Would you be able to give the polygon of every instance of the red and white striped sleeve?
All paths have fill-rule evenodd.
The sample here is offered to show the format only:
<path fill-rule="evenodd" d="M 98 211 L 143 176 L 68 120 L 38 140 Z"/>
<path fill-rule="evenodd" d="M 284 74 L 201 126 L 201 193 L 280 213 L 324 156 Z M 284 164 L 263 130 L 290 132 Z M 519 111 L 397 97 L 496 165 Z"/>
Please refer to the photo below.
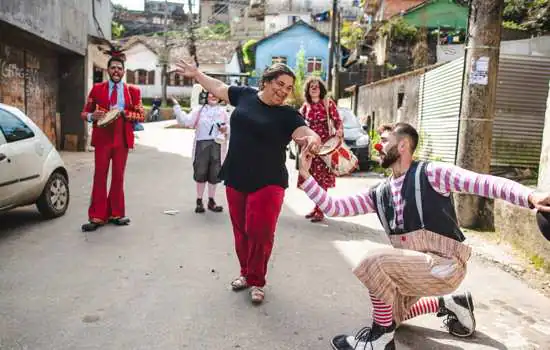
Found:
<path fill-rule="evenodd" d="M 375 212 L 375 206 L 370 196 L 370 190 L 366 190 L 354 195 L 339 197 L 335 197 L 331 196 L 322 188 L 318 184 L 312 176 L 311 176 L 302 183 L 301 187 L 309 198 L 328 216 L 333 217 L 341 217 L 361 215 Z"/>
<path fill-rule="evenodd" d="M 454 192 L 471 194 L 493 199 L 497 198 L 525 208 L 529 207 L 528 197 L 534 190 L 520 184 L 514 181 L 500 177 L 489 175 L 476 173 L 451 164 L 436 162 L 430 162 L 425 169 L 430 183 L 435 190 L 440 193 L 445 195 Z"/>

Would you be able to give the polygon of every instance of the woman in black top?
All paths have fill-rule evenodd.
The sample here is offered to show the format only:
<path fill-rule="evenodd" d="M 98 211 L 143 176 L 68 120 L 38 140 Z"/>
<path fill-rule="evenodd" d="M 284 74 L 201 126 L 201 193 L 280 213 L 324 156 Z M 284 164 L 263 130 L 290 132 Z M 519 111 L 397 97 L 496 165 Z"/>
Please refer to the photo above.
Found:
<path fill-rule="evenodd" d="M 219 98 L 228 102 L 235 107 L 230 120 L 231 135 L 228 153 L 219 176 L 225 181 L 227 198 L 235 239 L 235 247 L 241 267 L 240 276 L 231 283 L 233 290 L 242 290 L 251 287 L 250 293 L 252 302 L 261 303 L 265 295 L 263 290 L 268 262 L 273 245 L 276 226 L 283 202 L 285 190 L 288 186 L 288 173 L 285 165 L 287 144 L 293 139 L 308 152 L 316 153 L 320 147 L 321 141 L 318 135 L 306 126 L 304 120 L 296 110 L 289 106 L 284 105 L 286 99 L 293 90 L 295 78 L 294 72 L 285 64 L 275 64 L 265 70 L 261 79 L 259 91 L 249 87 L 229 86 L 218 80 L 207 76 L 195 67 L 181 61 L 178 65 L 178 72 L 189 78 L 193 78 L 207 90 Z"/>

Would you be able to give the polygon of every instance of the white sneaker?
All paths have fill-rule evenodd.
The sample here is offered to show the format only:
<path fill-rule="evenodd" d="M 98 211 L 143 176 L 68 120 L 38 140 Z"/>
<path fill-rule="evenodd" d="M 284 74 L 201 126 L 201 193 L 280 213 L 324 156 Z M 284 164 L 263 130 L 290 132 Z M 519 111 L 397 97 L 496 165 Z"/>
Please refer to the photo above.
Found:
<path fill-rule="evenodd" d="M 444 320 L 444 324 L 448 329 L 450 334 L 460 337 L 469 337 L 475 332 L 476 323 L 473 311 L 474 311 L 474 306 L 471 294 L 467 292 L 462 294 L 444 296 L 439 298 L 439 310 L 437 315 L 438 317 L 447 316 L 446 320 Z"/>
<path fill-rule="evenodd" d="M 332 339 L 331 344 L 334 350 L 392 350 L 396 350 L 394 337 L 396 326 L 394 321 L 391 326 L 387 327 L 381 326 L 375 323 L 374 322 L 372 327 L 365 327 L 358 332 L 356 336 L 342 335 L 338 335 Z"/>

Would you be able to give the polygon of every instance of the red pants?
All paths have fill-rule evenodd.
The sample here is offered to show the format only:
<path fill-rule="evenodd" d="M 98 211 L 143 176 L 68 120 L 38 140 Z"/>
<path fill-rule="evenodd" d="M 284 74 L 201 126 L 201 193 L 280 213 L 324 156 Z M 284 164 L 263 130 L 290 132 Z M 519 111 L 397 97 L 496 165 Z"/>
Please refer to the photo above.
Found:
<path fill-rule="evenodd" d="M 262 287 L 266 284 L 265 278 L 267 271 L 267 266 L 274 242 L 274 234 L 284 198 L 284 189 L 279 186 L 267 186 L 253 193 L 243 193 L 229 187 L 226 188 L 227 199 L 235 240 L 235 247 L 241 269 L 241 275 L 247 278 L 248 285 Z"/>
<path fill-rule="evenodd" d="M 110 145 L 95 146 L 95 168 L 91 201 L 88 213 L 90 221 L 105 221 L 112 217 L 121 217 L 125 216 L 124 181 L 124 175 L 128 153 L 128 148 L 122 146 L 114 147 Z M 108 196 L 107 195 L 107 180 L 111 159 L 112 161 L 111 184 Z"/>

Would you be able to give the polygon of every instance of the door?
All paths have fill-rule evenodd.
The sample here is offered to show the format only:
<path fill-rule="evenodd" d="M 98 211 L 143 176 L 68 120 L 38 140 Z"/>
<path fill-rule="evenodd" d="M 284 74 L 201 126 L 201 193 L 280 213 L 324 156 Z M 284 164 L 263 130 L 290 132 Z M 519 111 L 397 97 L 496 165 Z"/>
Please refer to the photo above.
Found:
<path fill-rule="evenodd" d="M 0 130 L 3 142 L 0 146 L 0 158 L 4 158 L 0 163 L 0 208 L 20 203 L 20 197 L 24 196 L 27 190 L 38 183 L 43 162 L 40 153 L 40 141 L 29 126 L 21 119 L 15 115 L 3 109 L 0 109 Z"/>
<path fill-rule="evenodd" d="M 16 173 L 14 164 L 11 160 L 11 153 L 9 149 L 10 145 L 6 141 L 4 135 L 0 131 L 0 209 L 9 205 L 16 192 L 16 187 L 18 182 L 18 178 Z"/>

